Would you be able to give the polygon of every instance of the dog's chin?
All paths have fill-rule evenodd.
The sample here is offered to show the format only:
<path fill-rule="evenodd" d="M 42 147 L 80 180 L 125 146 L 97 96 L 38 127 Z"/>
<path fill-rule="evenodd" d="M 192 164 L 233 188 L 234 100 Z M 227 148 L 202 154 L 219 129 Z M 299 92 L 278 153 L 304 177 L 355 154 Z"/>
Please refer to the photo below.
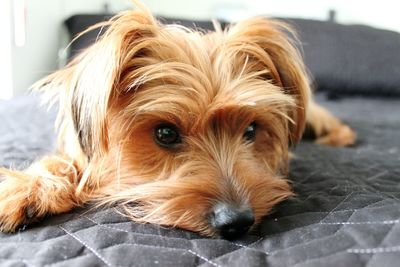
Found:
<path fill-rule="evenodd" d="M 139 223 L 148 223 L 171 227 L 175 227 L 198 233 L 205 236 L 217 238 L 233 239 L 238 238 L 252 229 L 260 222 L 262 218 L 270 212 L 275 205 L 293 195 L 291 188 L 286 180 L 276 176 L 262 176 L 257 171 L 253 171 L 254 175 L 248 175 L 248 171 L 243 170 L 240 175 L 238 170 L 235 178 L 223 179 L 212 176 L 206 177 L 199 175 L 180 177 L 173 176 L 166 179 L 157 178 L 157 181 L 145 182 L 134 186 L 125 179 L 120 179 L 120 190 L 110 195 L 106 198 L 102 198 L 103 204 L 119 203 L 122 208 L 122 213 Z M 196 172 L 188 170 L 186 174 Z"/>

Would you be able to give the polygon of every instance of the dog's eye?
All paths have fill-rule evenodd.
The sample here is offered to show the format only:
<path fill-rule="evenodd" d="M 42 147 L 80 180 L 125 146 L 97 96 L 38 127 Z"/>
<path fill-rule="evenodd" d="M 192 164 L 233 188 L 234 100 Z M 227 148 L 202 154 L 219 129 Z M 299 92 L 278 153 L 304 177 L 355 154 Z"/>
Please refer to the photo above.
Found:
<path fill-rule="evenodd" d="M 158 125 L 154 130 L 154 136 L 155 142 L 159 145 L 163 147 L 170 148 L 177 144 L 181 143 L 181 138 L 179 132 L 175 126 L 166 124 L 161 124 L 163 125 Z"/>
<path fill-rule="evenodd" d="M 246 140 L 247 141 L 254 141 L 256 134 L 256 123 L 254 122 L 252 123 L 246 128 L 244 133 L 243 136 Z"/>

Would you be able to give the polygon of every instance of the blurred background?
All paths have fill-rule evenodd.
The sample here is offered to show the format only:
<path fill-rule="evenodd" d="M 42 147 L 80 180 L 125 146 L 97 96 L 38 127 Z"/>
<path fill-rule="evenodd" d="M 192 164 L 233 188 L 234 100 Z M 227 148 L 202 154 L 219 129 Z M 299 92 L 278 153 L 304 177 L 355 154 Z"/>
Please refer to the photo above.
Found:
<path fill-rule="evenodd" d="M 0 90 L 0 98 L 5 99 L 25 93 L 31 84 L 35 81 L 65 64 L 67 55 L 64 48 L 71 38 L 65 26 L 65 21 L 72 16 L 79 14 L 114 14 L 121 10 L 131 8 L 132 4 L 127 0 L 0 0 L 0 79 L 2 83 Z M 208 20 L 215 18 L 224 21 L 235 21 L 254 15 L 264 15 L 272 17 L 299 18 L 326 21 L 330 20 L 342 24 L 361 24 L 400 33 L 400 24 L 399 9 L 396 5 L 396 1 L 388 0 L 372 1 L 352 0 L 327 0 L 323 1 L 315 0 L 281 0 L 277 1 L 255 0 L 171 0 L 167 1 L 155 0 L 141 0 L 156 14 L 165 17 L 195 20 Z"/>

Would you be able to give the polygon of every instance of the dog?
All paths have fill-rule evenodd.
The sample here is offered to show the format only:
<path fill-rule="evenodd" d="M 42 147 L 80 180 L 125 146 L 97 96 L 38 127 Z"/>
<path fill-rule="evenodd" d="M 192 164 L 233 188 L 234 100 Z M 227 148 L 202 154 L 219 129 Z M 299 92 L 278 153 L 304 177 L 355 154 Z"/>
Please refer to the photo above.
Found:
<path fill-rule="evenodd" d="M 49 215 L 67 212 L 76 207 L 91 204 L 100 207 L 117 205 L 120 211 L 134 221 L 181 228 L 207 236 L 231 239 L 239 237 L 255 227 L 265 215 L 269 214 L 275 205 L 294 195 L 287 179 L 290 147 L 300 141 L 306 124 L 315 132 L 316 143 L 334 146 L 346 146 L 355 143 L 356 135 L 353 130 L 313 101 L 306 69 L 296 44 L 296 37 L 289 25 L 279 21 L 258 17 L 245 20 L 223 30 L 217 26 L 215 32 L 196 31 L 177 25 L 163 25 L 144 6 L 134 10 L 126 11 L 95 27 L 105 27 L 105 34 L 64 68 L 39 81 L 32 87 L 44 91 L 50 102 L 59 104 L 57 122 L 58 132 L 57 153 L 42 158 L 23 171 L 1 168 L 2 181 L 0 185 L 0 229 L 4 232 L 12 232 L 22 226 Z"/>

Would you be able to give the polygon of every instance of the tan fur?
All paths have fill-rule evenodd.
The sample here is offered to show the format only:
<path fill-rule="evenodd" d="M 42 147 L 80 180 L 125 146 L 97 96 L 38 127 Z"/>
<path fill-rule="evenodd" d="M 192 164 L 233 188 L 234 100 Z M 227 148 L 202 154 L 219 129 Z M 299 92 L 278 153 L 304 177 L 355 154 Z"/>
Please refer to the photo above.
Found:
<path fill-rule="evenodd" d="M 313 130 L 317 138 L 316 143 L 324 145 L 337 146 L 344 146 L 353 145 L 356 140 L 356 135 L 354 131 L 348 126 L 344 124 L 338 119 L 331 114 L 330 112 L 313 101 L 310 101 L 309 105 L 308 110 L 307 122 Z"/>
<path fill-rule="evenodd" d="M 310 101 L 310 89 L 302 60 L 290 37 L 291 28 L 281 22 L 259 18 L 255 18 L 244 21 L 225 31 L 204 34 L 179 26 L 163 25 L 156 21 L 146 9 L 142 7 L 139 11 L 126 11 L 101 26 L 109 27 L 101 39 L 76 58 L 65 68 L 38 82 L 34 87 L 45 91 L 49 99 L 60 106 L 57 122 L 59 129 L 58 154 L 41 159 L 23 172 L 0 169 L 5 179 L 0 185 L 0 230 L 9 232 L 24 224 L 48 214 L 58 214 L 91 201 L 101 206 L 119 204 L 126 215 L 138 222 L 146 222 L 186 229 L 214 237 L 216 233 L 207 220 L 212 206 L 219 201 L 249 205 L 255 214 L 256 222 L 271 211 L 272 206 L 293 195 L 286 178 L 288 168 L 288 147 L 300 140 L 307 119 L 317 131 L 319 144 L 346 145 L 354 142 L 352 131 L 320 107 Z M 184 141 L 177 148 L 168 149 L 158 146 L 153 139 L 153 128 L 161 122 L 168 122 L 180 129 Z M 243 142 L 243 132 L 253 121 L 257 122 L 257 134 L 253 143 Z"/>

